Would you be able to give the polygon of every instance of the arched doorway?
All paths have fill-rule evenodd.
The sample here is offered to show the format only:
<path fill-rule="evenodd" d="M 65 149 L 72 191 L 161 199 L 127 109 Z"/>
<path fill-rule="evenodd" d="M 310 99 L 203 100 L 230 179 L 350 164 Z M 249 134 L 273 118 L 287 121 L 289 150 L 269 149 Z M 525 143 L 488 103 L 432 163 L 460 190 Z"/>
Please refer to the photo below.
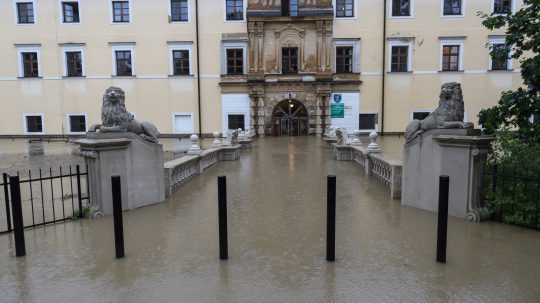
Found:
<path fill-rule="evenodd" d="M 277 104 L 274 109 L 272 115 L 272 134 L 275 136 L 299 136 L 308 135 L 308 113 L 306 107 L 300 102 L 296 100 L 290 99 L 288 100 L 284 100 Z"/>

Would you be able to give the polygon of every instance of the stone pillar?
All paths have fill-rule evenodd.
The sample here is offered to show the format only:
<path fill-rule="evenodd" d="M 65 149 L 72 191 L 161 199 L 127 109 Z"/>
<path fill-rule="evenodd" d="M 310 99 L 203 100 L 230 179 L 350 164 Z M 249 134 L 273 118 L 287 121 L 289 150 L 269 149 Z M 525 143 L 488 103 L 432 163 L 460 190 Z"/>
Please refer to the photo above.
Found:
<path fill-rule="evenodd" d="M 264 137 L 265 135 L 265 108 L 264 96 L 260 96 L 258 97 L 258 101 L 257 108 L 258 112 L 257 114 L 258 122 L 257 126 L 258 126 L 257 132 L 260 137 Z"/>
<path fill-rule="evenodd" d="M 253 133 L 263 138 L 265 134 L 265 121 L 264 100 L 264 96 L 259 93 L 254 93 L 250 95 L 251 101 L 251 124 L 250 126 Z"/>
<path fill-rule="evenodd" d="M 322 93 L 318 97 L 320 103 L 319 107 L 320 111 L 319 121 L 320 119 L 320 125 L 319 129 L 321 134 L 324 133 L 331 123 L 330 120 L 329 103 L 330 95 L 326 93 Z"/>

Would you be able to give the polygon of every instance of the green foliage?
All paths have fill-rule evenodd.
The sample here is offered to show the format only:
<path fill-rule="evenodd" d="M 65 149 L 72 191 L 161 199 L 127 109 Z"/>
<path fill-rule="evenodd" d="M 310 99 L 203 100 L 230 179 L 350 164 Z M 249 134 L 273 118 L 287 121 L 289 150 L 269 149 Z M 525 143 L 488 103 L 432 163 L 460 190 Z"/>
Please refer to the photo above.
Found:
<path fill-rule="evenodd" d="M 507 131 L 500 131 L 497 136 L 494 146 L 494 150 L 489 159 L 489 166 L 493 169 L 496 165 L 495 178 L 495 187 L 491 184 L 488 195 L 489 207 L 503 222 L 540 229 L 540 143 L 525 143 L 514 133 Z M 495 188 L 494 192 L 490 191 Z"/>
<path fill-rule="evenodd" d="M 511 57 L 519 61 L 521 66 L 521 74 L 524 82 L 524 86 L 514 91 L 507 91 L 503 93 L 498 105 L 481 111 L 479 115 L 479 119 L 484 128 L 486 133 L 492 134 L 503 128 L 512 128 L 518 132 L 520 140 L 527 142 L 540 142 L 540 85 L 540 0 L 524 0 L 524 6 L 514 14 L 500 15 L 492 15 L 480 14 L 484 19 L 482 23 L 485 27 L 491 30 L 504 28 L 506 32 L 506 48 L 511 50 Z M 492 49 L 492 56 L 500 56 L 502 50 Z M 538 119 L 530 119 L 534 116 Z"/>

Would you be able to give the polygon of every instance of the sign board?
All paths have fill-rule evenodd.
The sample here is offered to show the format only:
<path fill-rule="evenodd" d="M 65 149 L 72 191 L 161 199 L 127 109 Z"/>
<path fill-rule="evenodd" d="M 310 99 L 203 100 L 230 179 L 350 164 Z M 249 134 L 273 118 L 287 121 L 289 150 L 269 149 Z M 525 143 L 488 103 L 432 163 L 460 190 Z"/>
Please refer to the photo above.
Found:
<path fill-rule="evenodd" d="M 341 94 L 334 94 L 333 97 L 333 101 L 331 104 L 331 118 L 344 118 L 345 116 L 345 104 L 343 103 L 342 96 Z"/>

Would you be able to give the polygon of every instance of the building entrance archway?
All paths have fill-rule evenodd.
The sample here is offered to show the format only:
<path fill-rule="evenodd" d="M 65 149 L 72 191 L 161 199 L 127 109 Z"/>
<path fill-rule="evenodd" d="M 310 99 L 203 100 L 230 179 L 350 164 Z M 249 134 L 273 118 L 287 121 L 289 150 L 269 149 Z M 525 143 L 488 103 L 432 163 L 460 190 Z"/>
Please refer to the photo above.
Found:
<path fill-rule="evenodd" d="M 272 113 L 272 134 L 275 136 L 303 136 L 308 135 L 309 128 L 308 123 L 308 113 L 306 107 L 299 101 L 292 99 L 282 101 L 275 106 Z"/>

